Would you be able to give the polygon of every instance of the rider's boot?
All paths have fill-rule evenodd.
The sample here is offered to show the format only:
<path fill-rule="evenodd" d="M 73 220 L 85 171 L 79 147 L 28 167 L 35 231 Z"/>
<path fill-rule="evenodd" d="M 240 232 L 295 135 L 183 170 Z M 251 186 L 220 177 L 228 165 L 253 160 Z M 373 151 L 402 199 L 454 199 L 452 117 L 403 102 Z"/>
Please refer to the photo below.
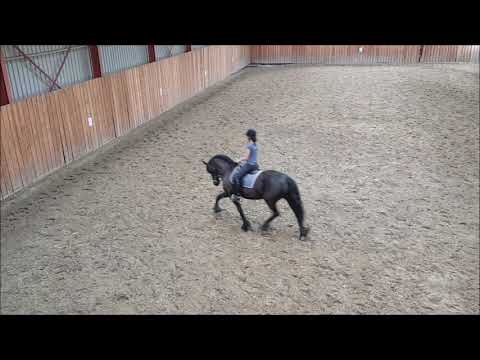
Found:
<path fill-rule="evenodd" d="M 232 184 L 232 191 L 231 200 L 236 202 L 240 201 L 239 191 L 240 185 L 236 182 Z"/>

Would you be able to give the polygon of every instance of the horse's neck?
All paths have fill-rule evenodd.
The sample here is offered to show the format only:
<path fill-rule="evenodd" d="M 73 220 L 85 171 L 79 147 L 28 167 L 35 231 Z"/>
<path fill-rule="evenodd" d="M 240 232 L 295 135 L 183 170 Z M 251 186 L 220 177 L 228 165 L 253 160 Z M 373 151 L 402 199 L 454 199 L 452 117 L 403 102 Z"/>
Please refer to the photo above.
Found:
<path fill-rule="evenodd" d="M 225 179 L 229 179 L 230 176 L 234 168 L 229 168 L 223 172 L 222 178 Z"/>
<path fill-rule="evenodd" d="M 223 178 L 228 177 L 235 167 L 228 163 L 224 161 L 220 160 L 218 163 L 221 169 L 221 174 Z"/>

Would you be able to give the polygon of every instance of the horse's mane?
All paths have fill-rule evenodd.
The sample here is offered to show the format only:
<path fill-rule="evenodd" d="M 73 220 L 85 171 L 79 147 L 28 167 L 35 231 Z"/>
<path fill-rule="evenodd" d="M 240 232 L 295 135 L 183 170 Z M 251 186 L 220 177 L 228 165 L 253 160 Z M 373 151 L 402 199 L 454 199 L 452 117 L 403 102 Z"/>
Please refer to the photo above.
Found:
<path fill-rule="evenodd" d="M 222 154 L 216 155 L 211 160 L 218 159 L 222 160 L 228 163 L 233 166 L 235 166 L 238 164 L 229 157 L 225 155 Z"/>

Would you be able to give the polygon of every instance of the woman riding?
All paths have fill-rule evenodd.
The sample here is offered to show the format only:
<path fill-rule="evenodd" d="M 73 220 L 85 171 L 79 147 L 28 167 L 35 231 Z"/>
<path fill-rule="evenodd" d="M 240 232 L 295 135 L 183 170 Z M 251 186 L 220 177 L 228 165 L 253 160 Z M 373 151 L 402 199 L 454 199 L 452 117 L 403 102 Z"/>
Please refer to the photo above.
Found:
<path fill-rule="evenodd" d="M 238 161 L 240 164 L 240 168 L 236 170 L 233 176 L 232 191 L 232 200 L 237 201 L 239 200 L 241 183 L 244 176 L 253 171 L 258 170 L 258 146 L 256 143 L 256 132 L 254 129 L 250 129 L 245 133 L 248 139 L 247 150 L 248 148 L 248 153 Z"/>

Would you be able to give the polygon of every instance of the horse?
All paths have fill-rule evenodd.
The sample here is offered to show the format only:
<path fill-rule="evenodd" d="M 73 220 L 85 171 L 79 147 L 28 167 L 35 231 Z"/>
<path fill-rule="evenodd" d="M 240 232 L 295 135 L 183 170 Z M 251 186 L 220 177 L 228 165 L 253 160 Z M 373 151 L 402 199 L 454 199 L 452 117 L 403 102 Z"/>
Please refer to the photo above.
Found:
<path fill-rule="evenodd" d="M 255 200 L 264 199 L 271 210 L 273 214 L 265 221 L 261 227 L 261 231 L 267 231 L 272 220 L 279 216 L 280 214 L 276 206 L 277 201 L 285 198 L 296 217 L 300 231 L 299 240 L 305 240 L 310 228 L 304 226 L 304 210 L 298 187 L 295 181 L 289 176 L 283 173 L 273 170 L 265 170 L 259 174 L 252 189 L 241 187 L 240 194 L 244 199 Z M 207 172 L 211 175 L 214 185 L 218 186 L 222 180 L 223 186 L 223 192 L 217 195 L 213 209 L 215 213 L 221 212 L 222 210 L 219 205 L 220 200 L 230 196 L 232 189 L 232 185 L 230 179 L 230 175 L 239 164 L 225 155 L 216 155 L 207 162 L 202 160 L 202 163 L 206 165 Z M 237 208 L 243 222 L 241 229 L 246 232 L 252 229 L 251 224 L 246 218 L 240 203 L 238 200 L 232 200 Z"/>

